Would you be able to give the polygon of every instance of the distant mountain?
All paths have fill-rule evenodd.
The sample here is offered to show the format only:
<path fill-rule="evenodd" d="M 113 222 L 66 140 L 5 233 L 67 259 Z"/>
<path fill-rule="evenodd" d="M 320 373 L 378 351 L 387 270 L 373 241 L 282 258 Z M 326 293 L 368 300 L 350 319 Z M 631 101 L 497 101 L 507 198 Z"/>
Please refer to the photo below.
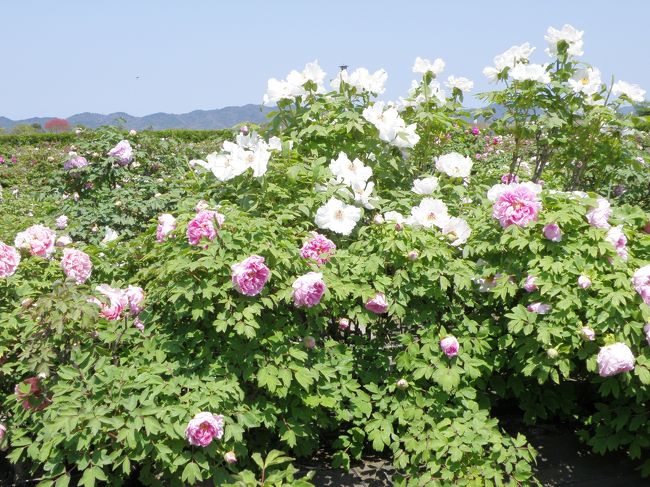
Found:
<path fill-rule="evenodd" d="M 266 114 L 273 109 L 252 104 L 241 106 L 234 106 L 211 110 L 196 110 L 188 113 L 180 114 L 157 113 L 140 117 L 135 117 L 123 112 L 112 113 L 107 115 L 85 112 L 68 117 L 67 121 L 73 126 L 81 125 L 88 128 L 97 128 L 104 125 L 119 125 L 119 119 L 124 119 L 124 128 L 140 130 L 149 129 L 153 130 L 172 129 L 215 129 L 228 128 L 241 122 L 262 123 L 266 121 Z M 15 125 L 22 124 L 30 125 L 36 123 L 43 126 L 54 117 L 36 117 L 20 120 L 12 120 L 5 117 L 0 117 L 0 128 L 10 131 Z"/>

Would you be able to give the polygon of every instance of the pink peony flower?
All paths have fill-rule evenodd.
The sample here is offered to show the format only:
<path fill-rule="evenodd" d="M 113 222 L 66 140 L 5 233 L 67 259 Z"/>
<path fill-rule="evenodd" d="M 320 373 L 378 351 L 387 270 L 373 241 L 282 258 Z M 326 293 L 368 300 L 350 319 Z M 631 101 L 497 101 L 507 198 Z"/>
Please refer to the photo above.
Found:
<path fill-rule="evenodd" d="M 562 239 L 562 233 L 560 227 L 555 223 L 544 225 L 543 229 L 543 233 L 546 239 L 555 242 L 560 242 Z"/>
<path fill-rule="evenodd" d="M 626 344 L 618 342 L 611 345 L 603 346 L 600 350 L 597 357 L 597 361 L 599 369 L 599 375 L 602 377 L 609 377 L 624 372 L 634 370 L 635 359 L 629 347 Z"/>
<path fill-rule="evenodd" d="M 122 140 L 113 148 L 108 152 L 108 155 L 117 159 L 118 164 L 124 166 L 128 164 L 132 161 L 133 157 L 133 150 L 128 140 Z"/>
<path fill-rule="evenodd" d="M 0 424 L 0 442 L 2 441 L 6 434 L 7 430 L 6 426 L 4 424 Z"/>
<path fill-rule="evenodd" d="M 158 218 L 158 224 L 156 233 L 157 241 L 158 243 L 162 243 L 167 237 L 176 227 L 176 221 L 175 217 L 170 214 L 164 213 L 166 214 L 161 214 Z"/>
<path fill-rule="evenodd" d="M 229 451 L 224 454 L 224 461 L 229 464 L 233 464 L 237 462 L 237 458 L 234 452 L 233 451 Z"/>
<path fill-rule="evenodd" d="M 459 351 L 459 343 L 457 339 L 453 336 L 447 336 L 440 341 L 440 346 L 443 352 L 450 358 L 458 355 Z"/>
<path fill-rule="evenodd" d="M 584 275 L 580 275 L 578 279 L 578 284 L 580 288 L 585 289 L 589 288 L 592 284 L 591 280 L 588 276 Z"/>
<path fill-rule="evenodd" d="M 195 211 L 198 213 L 199 212 L 204 211 L 209 209 L 209 203 L 204 200 L 199 200 L 195 207 Z"/>
<path fill-rule="evenodd" d="M 302 306 L 311 307 L 319 303 L 326 289 L 322 273 L 310 272 L 295 280 L 292 286 L 293 290 L 293 298 L 295 306 Z"/>
<path fill-rule="evenodd" d="M 56 233 L 49 228 L 42 225 L 34 225 L 23 232 L 19 232 L 16 236 L 14 245 L 19 248 L 24 249 L 28 249 L 32 255 L 48 258 L 55 250 Z"/>
<path fill-rule="evenodd" d="M 224 417 L 221 415 L 214 415 L 208 412 L 200 412 L 193 417 L 189 422 L 185 431 L 185 435 L 188 441 L 191 445 L 205 447 L 209 445 L 213 439 L 222 439 L 224 432 Z"/>
<path fill-rule="evenodd" d="M 519 177 L 515 174 L 507 173 L 501 176 L 501 182 L 504 184 L 518 183 L 519 181 Z"/>
<path fill-rule="evenodd" d="M 543 303 L 537 302 L 531 304 L 527 306 L 527 310 L 534 313 L 541 314 L 546 314 L 550 312 L 552 308 L 551 305 Z"/>
<path fill-rule="evenodd" d="M 0 278 L 6 278 L 12 276 L 16 271 L 21 259 L 20 253 L 15 248 L 0 241 Z"/>
<path fill-rule="evenodd" d="M 338 322 L 338 326 L 340 330 L 344 330 L 348 329 L 350 324 L 348 319 L 346 318 L 340 318 Z"/>
<path fill-rule="evenodd" d="M 79 250 L 68 248 L 63 249 L 63 257 L 61 261 L 61 265 L 67 277 L 73 279 L 78 284 L 82 284 L 90 277 L 92 269 L 92 264 L 89 256 L 84 252 Z"/>
<path fill-rule="evenodd" d="M 365 305 L 365 308 L 370 311 L 377 314 L 383 314 L 387 312 L 389 307 L 384 294 L 385 293 L 379 292 L 375 294 L 375 296 L 368 300 Z"/>
<path fill-rule="evenodd" d="M 522 227 L 526 226 L 532 221 L 536 221 L 541 210 L 542 206 L 535 192 L 525 185 L 513 184 L 503 190 L 494 203 L 493 208 L 493 217 L 498 219 L 502 227 L 506 228 L 513 224 Z"/>
<path fill-rule="evenodd" d="M 72 169 L 76 169 L 84 167 L 88 165 L 88 161 L 84 157 L 75 155 L 68 160 L 64 163 L 64 170 L 68 171 Z"/>
<path fill-rule="evenodd" d="M 320 265 L 327 263 L 336 250 L 336 244 L 321 234 L 314 233 L 312 238 L 305 243 L 300 252 L 301 257 L 307 260 L 311 260 Z"/>
<path fill-rule="evenodd" d="M 595 339 L 595 331 L 590 327 L 582 327 L 580 333 L 581 337 L 585 340 L 590 341 L 594 341 Z"/>
<path fill-rule="evenodd" d="M 270 269 L 264 264 L 265 258 L 257 255 L 252 255 L 239 263 L 232 265 L 232 281 L 234 286 L 237 291 L 247 296 L 254 296 L 260 293 L 264 287 L 270 276 Z"/>
<path fill-rule="evenodd" d="M 103 284 L 96 287 L 96 290 L 108 298 L 110 303 L 106 304 L 95 298 L 91 298 L 91 302 L 92 302 L 101 306 L 100 316 L 104 317 L 109 320 L 115 320 L 119 319 L 123 310 L 129 303 L 128 298 L 123 290 L 111 287 L 106 284 Z"/>
<path fill-rule="evenodd" d="M 55 221 L 57 230 L 58 229 L 64 229 L 67 227 L 68 223 L 68 217 L 65 215 L 60 215 Z"/>
<path fill-rule="evenodd" d="M 589 224 L 594 227 L 608 229 L 610 225 L 607 220 L 611 217 L 612 212 L 610 204 L 605 198 L 598 198 L 596 207 L 592 207 L 586 214 L 586 217 Z"/>
<path fill-rule="evenodd" d="M 137 316 L 141 312 L 143 308 L 142 303 L 144 302 L 145 296 L 142 287 L 129 285 L 126 290 L 122 290 L 122 292 L 126 298 L 128 302 L 130 313 L 133 316 Z"/>
<path fill-rule="evenodd" d="M 214 225 L 215 220 L 217 223 L 217 228 L 220 228 L 225 220 L 224 216 L 215 211 L 209 210 L 203 210 L 197 213 L 196 217 L 189 222 L 187 228 L 187 234 L 188 242 L 192 245 L 198 245 L 202 238 L 206 238 L 211 241 L 217 236 L 217 230 Z"/>
<path fill-rule="evenodd" d="M 647 343 L 650 345 L 650 323 L 649 323 L 644 326 L 644 332 Z"/>
<path fill-rule="evenodd" d="M 633 286 L 646 305 L 650 306 L 650 265 L 646 265 L 646 266 L 639 268 L 634 274 L 632 278 L 632 282 Z"/>
<path fill-rule="evenodd" d="M 537 290 L 538 288 L 535 282 L 537 278 L 536 276 L 528 275 L 524 284 L 524 288 L 528 293 L 533 292 Z"/>
<path fill-rule="evenodd" d="M 134 321 L 134 327 L 138 329 L 139 331 L 143 332 L 145 328 L 144 324 L 140 318 L 138 317 L 136 317 Z"/>
<path fill-rule="evenodd" d="M 623 260 L 627 260 L 628 254 L 626 247 L 627 242 L 627 238 L 623 232 L 623 225 L 618 225 L 618 226 L 610 228 L 605 238 L 605 240 L 613 245 L 617 253 Z"/>

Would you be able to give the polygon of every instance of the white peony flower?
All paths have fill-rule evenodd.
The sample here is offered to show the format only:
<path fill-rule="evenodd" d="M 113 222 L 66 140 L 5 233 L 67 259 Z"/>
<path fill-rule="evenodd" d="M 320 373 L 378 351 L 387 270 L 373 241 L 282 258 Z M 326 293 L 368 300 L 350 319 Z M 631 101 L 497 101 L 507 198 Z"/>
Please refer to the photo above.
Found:
<path fill-rule="evenodd" d="M 438 58 L 432 62 L 429 60 L 417 57 L 412 68 L 414 73 L 425 74 L 428 72 L 430 72 L 435 76 L 439 75 L 444 69 L 445 63 L 442 59 Z"/>
<path fill-rule="evenodd" d="M 455 88 L 456 88 L 463 92 L 469 92 L 474 88 L 474 83 L 470 80 L 466 78 L 462 77 L 449 76 L 447 81 L 446 86 L 453 90 Z"/>
<path fill-rule="evenodd" d="M 366 166 L 356 157 L 352 162 L 344 152 L 340 152 L 337 159 L 332 159 L 329 167 L 332 173 L 336 178 L 339 183 L 342 182 L 351 186 L 354 182 L 361 182 L 365 183 L 373 174 L 372 168 Z"/>
<path fill-rule="evenodd" d="M 583 53 L 583 42 L 582 38 L 584 33 L 583 31 L 579 31 L 569 24 L 565 24 L 561 30 L 556 29 L 553 27 L 549 27 L 545 36 L 545 39 L 549 45 L 546 50 L 547 54 L 554 56 L 558 54 L 557 45 L 560 41 L 565 41 L 568 45 L 567 53 L 571 56 L 581 56 Z"/>
<path fill-rule="evenodd" d="M 400 117 L 396 107 L 390 106 L 384 110 L 385 104 L 382 102 L 375 102 L 372 106 L 365 108 L 362 113 L 363 117 L 369 122 L 373 124 L 379 131 L 380 139 L 388 142 L 400 148 L 409 148 L 414 146 L 418 142 L 420 137 L 416 133 L 416 123 L 406 126 L 404 120 Z"/>
<path fill-rule="evenodd" d="M 456 152 L 452 152 L 438 157 L 436 161 L 436 168 L 437 170 L 446 174 L 451 177 L 465 178 L 469 177 L 473 164 L 472 160 L 468 157 L 466 157 Z"/>
<path fill-rule="evenodd" d="M 602 82 L 601 81 L 600 71 L 595 68 L 587 68 L 583 69 L 580 69 L 576 71 L 573 77 L 568 80 L 568 83 L 575 93 L 582 93 L 588 96 L 591 96 L 595 94 L 600 90 Z"/>
<path fill-rule="evenodd" d="M 435 226 L 442 228 L 448 223 L 449 217 L 447 207 L 443 201 L 439 199 L 424 198 L 419 205 L 411 209 L 411 217 L 414 226 L 421 226 L 427 228 L 431 228 Z"/>
<path fill-rule="evenodd" d="M 287 80 L 278 80 L 274 78 L 269 79 L 267 85 L 267 90 L 263 100 L 264 104 L 274 104 L 281 100 L 285 99 L 292 100 L 297 97 L 308 94 L 304 87 L 305 83 L 310 82 L 316 83 L 318 92 L 324 91 L 323 82 L 326 73 L 319 67 L 317 60 L 306 65 L 302 72 L 292 70 L 287 76 Z"/>
<path fill-rule="evenodd" d="M 637 85 L 628 83 L 624 81 L 616 81 L 612 87 L 612 92 L 615 96 L 619 96 L 624 95 L 631 99 L 632 101 L 637 102 L 643 102 L 646 91 Z"/>
<path fill-rule="evenodd" d="M 550 76 L 545 66 L 538 64 L 518 64 L 512 68 L 509 73 L 514 80 L 520 81 L 531 80 L 546 84 L 546 83 L 550 83 Z"/>
<path fill-rule="evenodd" d="M 532 53 L 536 49 L 527 43 L 518 46 L 516 45 L 511 47 L 505 52 L 494 57 L 493 62 L 495 67 L 488 67 L 484 68 L 483 73 L 489 80 L 491 82 L 496 82 L 498 74 L 500 74 L 505 68 L 513 68 L 516 64 L 527 61 Z"/>
<path fill-rule="evenodd" d="M 471 230 L 468 224 L 464 219 L 456 217 L 451 217 L 441 229 L 443 234 L 447 236 L 451 241 L 451 246 L 458 246 L 464 244 L 471 234 Z"/>
<path fill-rule="evenodd" d="M 359 91 L 365 91 L 377 94 L 383 94 L 385 91 L 385 86 L 388 76 L 387 72 L 383 69 L 379 69 L 372 74 L 365 68 L 360 68 L 349 74 L 348 74 L 347 70 L 342 70 L 337 77 L 330 82 L 333 89 L 338 90 L 342 81 L 355 88 Z"/>
<path fill-rule="evenodd" d="M 328 229 L 334 232 L 349 236 L 352 231 L 361 217 L 361 210 L 353 205 L 348 205 L 335 198 L 331 198 L 328 202 L 317 210 L 315 221 L 319 228 Z"/>
<path fill-rule="evenodd" d="M 366 209 L 375 209 L 376 198 L 372 198 L 372 193 L 374 189 L 374 183 L 357 180 L 352 183 L 351 186 L 352 191 L 355 202 L 362 204 Z"/>
<path fill-rule="evenodd" d="M 439 184 L 438 178 L 434 177 L 426 177 L 426 178 L 414 180 L 412 190 L 416 194 L 423 195 L 427 195 L 431 194 L 438 188 Z"/>
<path fill-rule="evenodd" d="M 406 220 L 402 214 L 396 211 L 389 211 L 384 214 L 383 217 L 386 222 L 393 222 L 397 224 L 403 225 L 406 221 Z"/>
<path fill-rule="evenodd" d="M 105 231 L 105 235 L 101 242 L 101 244 L 105 244 L 115 240 L 118 238 L 118 233 L 109 227 L 106 227 Z"/>

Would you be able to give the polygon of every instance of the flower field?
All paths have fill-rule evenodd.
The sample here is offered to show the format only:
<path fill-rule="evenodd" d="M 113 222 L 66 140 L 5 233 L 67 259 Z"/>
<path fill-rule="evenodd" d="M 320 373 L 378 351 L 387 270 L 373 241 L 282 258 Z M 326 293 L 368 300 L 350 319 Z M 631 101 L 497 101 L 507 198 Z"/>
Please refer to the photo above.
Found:
<path fill-rule="evenodd" d="M 412 89 L 395 103 L 380 100 L 389 74 L 363 68 L 326 75 L 316 61 L 269 83 L 263 102 L 275 107 L 267 124 L 195 135 L 102 129 L 34 139 L 0 136 L 1 231 L 0 235 L 0 448 L 26 480 L 39 486 L 122 484 L 136 480 L 145 485 L 311 485 L 312 473 L 299 472 L 293 462 L 326 450 L 335 468 L 347 469 L 371 455 L 381 455 L 394 466 L 394 485 L 533 485 L 536 452 L 523 434 L 509 435 L 495 412 L 504 408 L 520 411 L 526 424 L 572 423 L 580 440 L 596 453 L 624 452 L 638 465 L 640 475 L 650 475 L 650 171 L 650 136 L 622 106 L 643 102 L 645 91 L 625 81 L 602 82 L 600 71 L 581 60 L 584 34 L 569 25 L 546 32 L 547 64 L 532 63 L 534 48 L 527 42 L 496 56 L 483 73 L 494 83 L 494 91 L 481 94 L 487 108 L 469 111 L 462 104 L 474 83 L 460 76 L 443 77 L 444 61 L 416 58 Z"/>

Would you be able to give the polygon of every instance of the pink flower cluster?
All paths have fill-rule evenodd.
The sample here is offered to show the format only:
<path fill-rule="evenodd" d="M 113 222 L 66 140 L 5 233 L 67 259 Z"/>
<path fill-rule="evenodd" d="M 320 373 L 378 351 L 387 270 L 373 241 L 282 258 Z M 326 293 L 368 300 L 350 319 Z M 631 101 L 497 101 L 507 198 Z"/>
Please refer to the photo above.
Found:
<path fill-rule="evenodd" d="M 254 296 L 260 293 L 264 287 L 270 276 L 270 269 L 264 264 L 265 258 L 257 255 L 252 255 L 241 262 L 232 265 L 232 281 L 233 285 L 237 291 L 247 296 Z"/>
<path fill-rule="evenodd" d="M 444 338 L 440 342 L 440 346 L 445 355 L 450 358 L 458 355 L 459 351 L 459 342 L 455 337 L 450 335 Z"/>
<path fill-rule="evenodd" d="M 39 224 L 31 227 L 24 231 L 17 234 L 14 245 L 18 248 L 30 250 L 31 255 L 48 258 L 55 250 L 56 233 L 49 228 Z"/>
<path fill-rule="evenodd" d="M 296 306 L 312 307 L 318 304 L 326 290 L 326 286 L 324 282 L 322 273 L 310 272 L 297 278 L 292 285 L 293 291 L 293 299 Z"/>
<path fill-rule="evenodd" d="M 20 253 L 15 248 L 0 241 L 0 278 L 5 278 L 9 277 L 15 273 L 21 259 Z"/>
<path fill-rule="evenodd" d="M 552 223 L 544 226 L 543 231 L 545 238 L 553 242 L 560 242 L 562 239 L 562 233 L 560 228 L 557 223 Z"/>
<path fill-rule="evenodd" d="M 217 234 L 217 228 L 220 228 L 225 220 L 225 217 L 216 211 L 208 210 L 203 210 L 198 212 L 196 216 L 188 223 L 187 230 L 187 234 L 188 242 L 192 245 L 198 245 L 203 238 L 206 238 L 210 241 L 214 240 Z M 216 220 L 217 227 L 216 229 L 214 224 Z"/>
<path fill-rule="evenodd" d="M 542 208 L 541 202 L 539 200 L 537 194 L 528 187 L 524 185 L 512 184 L 501 193 L 496 200 L 493 207 L 493 217 L 499 220 L 502 227 L 506 228 L 513 224 L 522 227 L 526 226 L 532 221 L 536 221 Z"/>
<path fill-rule="evenodd" d="M 384 293 L 378 292 L 370 299 L 366 302 L 365 307 L 368 310 L 376 314 L 383 314 L 388 311 L 389 305 L 385 297 Z"/>
<path fill-rule="evenodd" d="M 597 362 L 599 370 L 599 375 L 603 377 L 609 377 L 624 372 L 634 370 L 635 359 L 633 353 L 627 345 L 619 342 L 602 347 L 599 352 L 597 358 Z"/>
<path fill-rule="evenodd" d="M 118 164 L 124 166 L 128 164 L 132 161 L 133 157 L 133 150 L 128 140 L 122 140 L 114 147 L 108 152 L 108 155 L 117 159 Z"/>
<path fill-rule="evenodd" d="M 318 233 L 314 233 L 313 237 L 304 244 L 300 252 L 301 257 L 304 259 L 313 261 L 320 265 L 327 263 L 335 251 L 336 249 L 336 245 L 326 237 Z"/>
<path fill-rule="evenodd" d="M 166 214 L 161 214 L 158 218 L 158 222 L 156 234 L 157 240 L 158 243 L 162 243 L 167 237 L 176 227 L 176 221 L 175 217 L 170 214 L 164 213 Z"/>
<path fill-rule="evenodd" d="M 642 299 L 646 305 L 650 306 L 650 264 L 640 268 L 633 274 L 632 281 L 633 286 Z"/>
<path fill-rule="evenodd" d="M 61 265 L 67 277 L 73 279 L 78 284 L 82 284 L 91 276 L 92 264 L 90 258 L 85 252 L 79 250 L 68 248 L 63 249 L 63 257 L 61 261 Z"/>
<path fill-rule="evenodd" d="M 193 417 L 189 422 L 185 431 L 185 435 L 188 441 L 191 445 L 205 447 L 209 445 L 213 439 L 222 439 L 224 432 L 224 417 L 221 415 L 215 415 L 209 412 L 200 412 Z"/>
<path fill-rule="evenodd" d="M 141 312 L 143 308 L 142 304 L 144 300 L 144 291 L 139 287 L 129 285 L 127 289 L 114 288 L 105 284 L 96 287 L 96 290 L 105 296 L 109 299 L 109 303 L 104 303 L 96 298 L 90 298 L 89 301 L 100 306 L 101 310 L 99 315 L 109 320 L 116 320 L 120 318 L 124 310 L 128 307 L 129 311 L 132 316 L 136 316 Z"/>

